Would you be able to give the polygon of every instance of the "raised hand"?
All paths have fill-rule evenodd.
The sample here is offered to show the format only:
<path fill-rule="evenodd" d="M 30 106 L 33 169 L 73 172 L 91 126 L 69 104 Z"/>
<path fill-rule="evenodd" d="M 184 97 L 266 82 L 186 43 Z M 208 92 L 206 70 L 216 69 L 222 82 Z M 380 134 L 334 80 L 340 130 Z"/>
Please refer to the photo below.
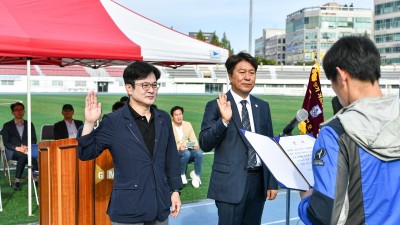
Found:
<path fill-rule="evenodd" d="M 218 107 L 220 111 L 221 115 L 221 117 L 222 121 L 226 124 L 228 124 L 231 119 L 232 115 L 231 103 L 227 99 L 227 97 L 225 93 L 221 93 L 220 92 L 219 97 L 217 100 Z"/>
<path fill-rule="evenodd" d="M 85 101 L 85 121 L 84 126 L 82 132 L 82 136 L 83 136 L 90 133 L 94 128 L 97 122 L 101 115 L 101 103 L 97 103 L 97 97 L 95 92 L 92 91 L 87 94 Z"/>
<path fill-rule="evenodd" d="M 101 114 L 101 103 L 98 103 L 97 101 L 97 97 L 95 92 L 92 91 L 87 94 L 85 104 L 85 122 L 95 124 L 98 119 L 100 118 Z"/>

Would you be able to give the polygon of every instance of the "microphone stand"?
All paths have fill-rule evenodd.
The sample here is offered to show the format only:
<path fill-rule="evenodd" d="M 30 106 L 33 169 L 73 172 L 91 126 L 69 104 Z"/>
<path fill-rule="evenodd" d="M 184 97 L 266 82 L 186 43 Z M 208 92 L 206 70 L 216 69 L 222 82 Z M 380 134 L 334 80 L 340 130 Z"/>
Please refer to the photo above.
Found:
<path fill-rule="evenodd" d="M 286 225 L 289 225 L 290 223 L 290 196 L 291 198 L 290 194 L 290 190 L 288 187 L 287 191 L 286 202 Z"/>
<path fill-rule="evenodd" d="M 286 203 L 286 223 L 284 224 L 289 225 L 290 223 L 290 201 L 291 195 L 289 187 L 288 189 L 287 187 Z M 289 134 L 282 134 L 279 136 L 290 136 L 292 135 L 291 131 Z"/>

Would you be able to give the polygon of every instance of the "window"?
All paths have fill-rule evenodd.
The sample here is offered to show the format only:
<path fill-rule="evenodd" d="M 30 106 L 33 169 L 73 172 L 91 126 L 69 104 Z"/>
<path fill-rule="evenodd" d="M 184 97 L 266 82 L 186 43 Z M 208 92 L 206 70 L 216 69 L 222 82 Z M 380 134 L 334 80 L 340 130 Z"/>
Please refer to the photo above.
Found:
<path fill-rule="evenodd" d="M 13 86 L 14 85 L 14 81 L 12 80 L 1 80 L 1 85 L 4 86 Z"/>
<path fill-rule="evenodd" d="M 75 81 L 75 86 L 80 87 L 85 87 L 86 85 L 86 81 Z"/>
<path fill-rule="evenodd" d="M 63 81 L 57 80 L 53 80 L 52 82 L 52 86 L 63 86 Z"/>

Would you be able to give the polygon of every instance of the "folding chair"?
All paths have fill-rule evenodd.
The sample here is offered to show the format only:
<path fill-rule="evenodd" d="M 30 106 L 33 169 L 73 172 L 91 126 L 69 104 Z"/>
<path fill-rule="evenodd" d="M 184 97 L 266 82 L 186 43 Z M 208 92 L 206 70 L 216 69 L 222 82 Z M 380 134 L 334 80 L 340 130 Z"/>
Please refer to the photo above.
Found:
<path fill-rule="evenodd" d="M 8 177 L 8 181 L 11 188 L 11 182 L 10 167 L 10 163 L 12 163 L 15 161 L 13 160 L 8 160 L 6 154 L 5 149 L 2 149 L 0 146 L 1 151 L 1 155 L 3 164 L 3 168 L 5 177 Z M 38 158 L 38 145 L 36 144 L 32 144 L 31 151 L 33 160 Z M 32 172 L 30 175 L 32 178 L 32 182 L 34 189 L 36 200 L 37 205 L 39 205 L 37 190 L 36 184 L 34 180 L 34 176 L 33 171 Z"/>
<path fill-rule="evenodd" d="M 0 186 L 0 212 L 4 211 L 3 210 L 2 203 L 2 198 L 1 185 Z M 1 152 L 2 150 L 1 145 L 0 147 Z M 5 169 L 4 166 L 3 169 Z"/>
<path fill-rule="evenodd" d="M 54 125 L 52 124 L 46 124 L 41 127 L 41 136 L 40 140 L 42 141 L 43 140 L 53 140 L 54 138 Z"/>
<path fill-rule="evenodd" d="M 6 178 L 8 178 L 9 185 L 11 186 L 10 168 L 10 163 L 8 159 L 7 158 L 6 154 L 5 149 L 4 149 L 0 147 L 1 151 L 2 162 L 3 166 L 4 176 Z"/>
<path fill-rule="evenodd" d="M 2 196 L 1 189 L 1 185 L 0 187 L 0 212 L 4 211 L 3 210 L 2 203 L 2 197 L 1 194 Z"/>
<path fill-rule="evenodd" d="M 32 159 L 38 159 L 38 145 L 36 144 L 32 144 L 31 147 L 31 155 Z M 31 176 L 34 189 L 35 196 L 37 205 L 39 205 L 39 203 L 37 191 L 36 183 L 34 179 L 35 178 L 34 174 L 34 170 L 33 172 L 31 168 Z"/>

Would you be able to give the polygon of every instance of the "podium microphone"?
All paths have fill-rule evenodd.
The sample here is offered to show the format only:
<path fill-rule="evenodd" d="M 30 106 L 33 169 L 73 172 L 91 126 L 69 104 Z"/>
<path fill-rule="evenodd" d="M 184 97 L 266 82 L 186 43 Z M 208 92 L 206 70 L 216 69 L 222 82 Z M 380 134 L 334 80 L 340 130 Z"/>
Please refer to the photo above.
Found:
<path fill-rule="evenodd" d="M 307 110 L 303 109 L 299 109 L 301 110 L 298 110 L 296 115 L 294 119 L 285 127 L 279 136 L 286 136 L 291 135 L 294 128 L 301 122 L 307 119 L 308 118 L 308 114 Z"/>

